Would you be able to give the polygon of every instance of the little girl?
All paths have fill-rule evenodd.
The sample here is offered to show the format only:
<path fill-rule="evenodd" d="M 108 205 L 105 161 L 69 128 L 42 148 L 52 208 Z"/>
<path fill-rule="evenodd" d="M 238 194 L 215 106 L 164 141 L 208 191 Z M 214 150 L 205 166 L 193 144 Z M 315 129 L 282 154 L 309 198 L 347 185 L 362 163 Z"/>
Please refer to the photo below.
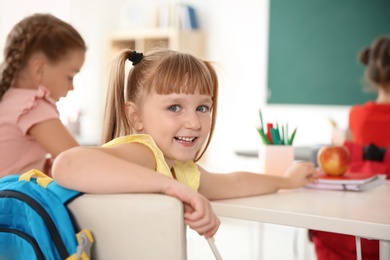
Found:
<path fill-rule="evenodd" d="M 209 200 L 224 199 L 272 193 L 282 189 L 301 187 L 314 180 L 315 166 L 311 163 L 296 163 L 286 172 L 284 177 L 244 172 L 237 172 L 226 174 L 212 173 L 201 167 L 196 163 L 205 152 L 213 134 L 216 118 L 218 91 L 218 82 L 216 72 L 210 63 L 199 59 L 189 54 L 162 49 L 152 51 L 145 55 L 131 50 L 125 50 L 120 54 L 112 75 L 107 98 L 105 125 L 103 141 L 110 141 L 100 148 L 76 147 L 61 153 L 53 163 L 53 177 L 60 185 L 88 193 L 161 193 L 176 197 L 185 203 L 185 224 L 207 238 L 215 234 L 219 226 L 220 222 L 213 212 Z M 125 65 L 127 60 L 131 61 L 133 66 L 130 71 L 125 85 Z"/>
<path fill-rule="evenodd" d="M 84 62 L 86 47 L 81 35 L 69 24 L 49 14 L 37 14 L 26 17 L 13 27 L 7 38 L 4 54 L 4 60 L 0 68 L 0 177 L 11 174 L 20 174 L 34 168 L 49 174 L 51 166 L 46 159 L 48 155 L 55 157 L 61 152 L 78 144 L 60 121 L 56 103 L 61 97 L 65 97 L 69 91 L 73 89 L 73 78 L 80 70 Z"/>
<path fill-rule="evenodd" d="M 373 87 L 377 94 L 376 100 L 372 100 L 362 104 L 357 104 L 352 107 L 349 114 L 349 129 L 353 143 L 346 143 L 346 145 L 352 147 L 356 146 L 367 151 L 370 145 L 374 145 L 380 148 L 381 156 L 385 156 L 386 150 L 388 155 L 390 147 L 390 39 L 390 35 L 383 35 L 373 40 L 370 46 L 363 49 L 359 54 L 359 60 L 365 67 L 365 78 L 370 87 Z M 313 240 L 318 260 L 336 259 L 351 260 L 356 259 L 357 255 L 356 244 L 354 236 L 321 231 L 311 231 L 310 234 Z M 358 159 L 354 156 L 350 166 L 353 173 L 361 170 L 387 173 L 387 179 L 390 179 L 390 166 L 387 160 L 379 160 L 365 159 L 366 155 Z M 367 260 L 376 260 L 380 258 L 379 245 L 379 241 L 365 238 L 361 238 L 361 245 L 362 259 Z"/>

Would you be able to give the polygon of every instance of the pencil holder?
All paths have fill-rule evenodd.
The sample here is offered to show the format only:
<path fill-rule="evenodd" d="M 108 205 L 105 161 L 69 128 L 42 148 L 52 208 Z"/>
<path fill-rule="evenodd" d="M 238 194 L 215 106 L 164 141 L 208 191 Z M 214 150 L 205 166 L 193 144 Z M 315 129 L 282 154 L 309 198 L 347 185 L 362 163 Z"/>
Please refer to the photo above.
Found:
<path fill-rule="evenodd" d="M 331 140 L 333 145 L 338 145 L 342 146 L 344 143 L 348 138 L 348 130 L 344 129 L 335 128 L 333 129 L 332 130 L 332 140 Z"/>
<path fill-rule="evenodd" d="M 263 145 L 259 147 L 258 157 L 259 155 L 260 169 L 261 173 L 274 175 L 283 176 L 288 168 L 293 164 L 294 160 L 294 150 L 293 146 L 281 145 Z"/>

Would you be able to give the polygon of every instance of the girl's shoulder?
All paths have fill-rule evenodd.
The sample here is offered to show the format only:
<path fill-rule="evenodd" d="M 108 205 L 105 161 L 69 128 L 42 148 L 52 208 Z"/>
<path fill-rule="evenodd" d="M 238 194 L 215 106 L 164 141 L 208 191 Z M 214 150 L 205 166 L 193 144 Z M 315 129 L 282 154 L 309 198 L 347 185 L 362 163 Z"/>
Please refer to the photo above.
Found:
<path fill-rule="evenodd" d="M 50 92 L 42 87 L 38 89 L 32 89 L 10 88 L 5 94 L 0 104 L 1 110 L 5 113 L 7 113 L 9 117 L 15 117 L 19 118 L 30 113 L 30 111 L 37 111 L 33 114 L 44 116 L 48 115 L 56 117 L 59 115 L 56 104 L 54 100 L 50 98 Z"/>
<path fill-rule="evenodd" d="M 132 135 L 128 135 L 116 138 L 102 145 L 102 147 L 113 147 L 118 145 L 135 143 L 142 144 L 149 148 L 153 153 L 157 161 L 161 161 L 161 163 L 165 162 L 164 160 L 164 156 L 162 152 L 157 145 L 151 136 L 146 134 L 130 134 Z"/>
<path fill-rule="evenodd" d="M 41 87 L 37 89 L 10 88 L 4 95 L 2 101 L 3 102 L 7 103 L 7 106 L 11 106 L 22 107 L 22 110 L 31 108 L 35 106 L 40 102 L 46 103 L 56 108 L 56 102 L 50 97 L 50 93 L 45 87 Z"/>
<path fill-rule="evenodd" d="M 28 100 L 34 101 L 37 100 L 44 100 L 50 103 L 55 104 L 55 102 L 50 96 L 50 91 L 46 88 L 42 86 L 37 89 L 14 88 L 12 88 L 8 89 L 4 95 L 4 100 L 19 101 L 20 103 L 25 102 Z"/>
<path fill-rule="evenodd" d="M 367 101 L 367 102 L 360 104 L 356 104 L 352 106 L 352 109 L 356 109 L 364 107 L 369 107 L 374 106 L 377 104 L 373 101 Z"/>
<path fill-rule="evenodd" d="M 141 143 L 151 147 L 157 147 L 156 143 L 154 141 L 150 135 L 142 134 L 131 134 L 133 135 L 129 135 L 116 138 L 110 141 L 105 144 L 103 144 L 103 147 L 110 147 L 115 146 L 120 144 L 133 143 Z"/>
<path fill-rule="evenodd" d="M 351 111 L 356 112 L 379 110 L 379 111 L 383 110 L 388 111 L 390 110 L 390 103 L 377 103 L 373 101 L 368 101 L 365 103 L 352 106 Z"/>

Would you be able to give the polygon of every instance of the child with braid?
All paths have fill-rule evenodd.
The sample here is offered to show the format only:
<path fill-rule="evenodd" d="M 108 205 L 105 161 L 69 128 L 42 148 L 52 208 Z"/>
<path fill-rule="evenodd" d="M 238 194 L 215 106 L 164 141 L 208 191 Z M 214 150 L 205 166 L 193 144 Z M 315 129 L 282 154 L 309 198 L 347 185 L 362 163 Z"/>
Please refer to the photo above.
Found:
<path fill-rule="evenodd" d="M 211 63 L 197 58 L 189 54 L 163 49 L 153 50 L 144 55 L 127 49 L 120 53 L 112 75 L 107 97 L 105 125 L 103 142 L 108 142 L 102 147 L 75 147 L 65 151 L 56 158 L 53 165 L 53 178 L 62 186 L 88 193 L 160 193 L 176 197 L 184 203 L 184 220 L 190 227 L 208 238 L 214 235 L 219 226 L 219 220 L 213 212 L 209 200 L 223 199 L 258 195 L 276 192 L 280 189 L 289 189 L 301 187 L 315 180 L 315 168 L 313 163 L 305 162 L 296 163 L 281 176 L 243 172 L 221 174 L 207 171 L 197 163 L 207 148 L 212 137 L 216 119 L 218 91 L 218 81 L 216 72 Z M 127 60 L 131 61 L 133 66 L 130 70 L 125 83 L 125 67 Z"/>
<path fill-rule="evenodd" d="M 62 151 L 78 145 L 76 141 L 60 121 L 56 103 L 61 97 L 65 97 L 69 91 L 73 89 L 73 78 L 80 70 L 85 60 L 86 45 L 79 33 L 69 24 L 49 14 L 34 14 L 23 19 L 15 25 L 8 35 L 4 51 L 4 60 L 1 65 L 0 72 L 0 177 L 11 174 L 20 174 L 34 168 L 50 175 L 50 167 L 46 167 L 48 154 L 55 158 Z"/>

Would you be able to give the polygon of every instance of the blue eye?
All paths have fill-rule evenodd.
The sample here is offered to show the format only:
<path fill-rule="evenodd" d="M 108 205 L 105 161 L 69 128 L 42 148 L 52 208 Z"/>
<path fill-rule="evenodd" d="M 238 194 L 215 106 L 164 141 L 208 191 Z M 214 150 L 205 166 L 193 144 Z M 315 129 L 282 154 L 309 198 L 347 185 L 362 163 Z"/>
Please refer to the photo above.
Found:
<path fill-rule="evenodd" d="M 175 105 L 168 107 L 168 110 L 174 112 L 178 112 L 180 110 L 180 106 L 178 105 Z"/>
<path fill-rule="evenodd" d="M 203 112 L 204 113 L 209 111 L 210 110 L 208 106 L 200 106 L 198 107 L 197 108 L 198 113 L 199 112 Z"/>

